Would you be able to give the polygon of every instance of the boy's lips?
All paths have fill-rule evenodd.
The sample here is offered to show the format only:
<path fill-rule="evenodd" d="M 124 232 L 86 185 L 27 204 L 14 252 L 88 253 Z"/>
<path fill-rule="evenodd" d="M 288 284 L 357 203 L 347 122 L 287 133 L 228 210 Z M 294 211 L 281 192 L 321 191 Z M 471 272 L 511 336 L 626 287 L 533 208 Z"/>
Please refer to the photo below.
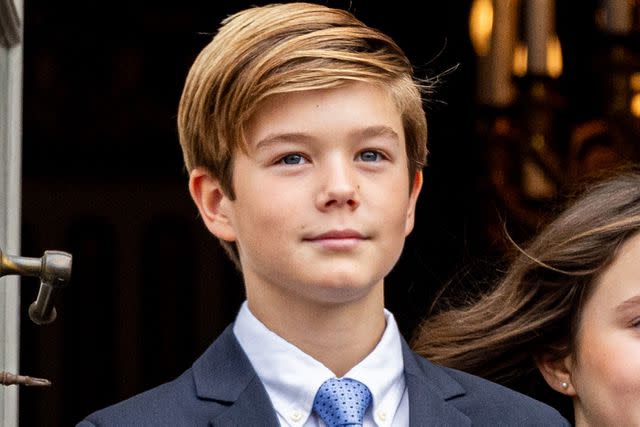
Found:
<path fill-rule="evenodd" d="M 341 230 L 333 230 L 303 238 L 303 240 L 309 242 L 318 244 L 327 249 L 338 250 L 348 250 L 353 248 L 363 241 L 368 239 L 367 237 L 357 231 L 349 229 L 345 229 Z"/>
<path fill-rule="evenodd" d="M 354 230 L 348 229 L 342 230 L 331 230 L 327 232 L 311 236 L 312 237 L 305 238 L 305 240 L 312 240 L 335 239 L 364 239 L 365 237 L 360 233 Z"/>

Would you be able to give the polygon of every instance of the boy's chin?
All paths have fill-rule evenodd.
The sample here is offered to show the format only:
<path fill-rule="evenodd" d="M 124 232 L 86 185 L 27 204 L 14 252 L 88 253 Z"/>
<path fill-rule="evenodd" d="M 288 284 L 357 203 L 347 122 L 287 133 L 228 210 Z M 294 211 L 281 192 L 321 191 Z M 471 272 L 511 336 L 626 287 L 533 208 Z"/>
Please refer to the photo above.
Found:
<path fill-rule="evenodd" d="M 308 297 L 312 300 L 320 304 L 335 305 L 354 304 L 370 297 L 377 287 L 382 286 L 382 281 L 378 284 L 346 283 L 328 283 L 317 285 L 313 291 L 309 293 Z"/>

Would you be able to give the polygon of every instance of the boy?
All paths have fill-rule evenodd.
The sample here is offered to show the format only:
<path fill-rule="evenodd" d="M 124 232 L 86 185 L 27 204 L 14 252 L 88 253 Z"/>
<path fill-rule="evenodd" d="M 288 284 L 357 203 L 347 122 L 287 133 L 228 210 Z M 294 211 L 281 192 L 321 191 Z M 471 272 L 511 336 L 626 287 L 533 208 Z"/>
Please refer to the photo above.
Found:
<path fill-rule="evenodd" d="M 405 237 L 413 227 L 416 201 L 422 185 L 422 168 L 426 155 L 426 125 L 419 84 L 412 78 L 412 68 L 402 51 L 389 37 L 361 23 L 347 12 L 305 2 L 252 8 L 226 19 L 211 43 L 200 53 L 189 73 L 180 104 L 178 125 L 186 166 L 190 172 L 189 189 L 208 230 L 219 238 L 242 272 L 247 298 L 235 321 L 180 378 L 90 416 L 79 425 L 287 425 L 291 426 L 352 425 L 380 426 L 497 424 L 530 425 L 565 425 L 565 421 L 550 408 L 494 384 L 463 373 L 438 367 L 413 354 L 401 337 L 392 314 L 384 310 L 383 281 L 401 254 Z"/>

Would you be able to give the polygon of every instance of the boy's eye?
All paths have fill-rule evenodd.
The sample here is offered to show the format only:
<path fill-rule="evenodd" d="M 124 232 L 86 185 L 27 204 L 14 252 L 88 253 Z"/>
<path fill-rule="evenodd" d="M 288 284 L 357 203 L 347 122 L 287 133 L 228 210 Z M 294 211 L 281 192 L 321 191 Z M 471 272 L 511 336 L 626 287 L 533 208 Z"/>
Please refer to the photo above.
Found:
<path fill-rule="evenodd" d="M 279 160 L 279 163 L 290 165 L 294 165 L 306 163 L 306 159 L 300 154 L 290 154 L 283 157 Z"/>
<path fill-rule="evenodd" d="M 358 156 L 358 159 L 362 161 L 369 162 L 374 162 L 379 161 L 383 158 L 379 152 L 371 150 L 361 152 Z"/>

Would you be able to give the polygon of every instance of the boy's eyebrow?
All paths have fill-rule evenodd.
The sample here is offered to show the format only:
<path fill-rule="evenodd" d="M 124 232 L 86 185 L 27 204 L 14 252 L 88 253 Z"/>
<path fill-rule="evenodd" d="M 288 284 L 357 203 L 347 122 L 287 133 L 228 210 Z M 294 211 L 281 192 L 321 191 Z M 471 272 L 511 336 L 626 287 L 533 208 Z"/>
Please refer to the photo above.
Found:
<path fill-rule="evenodd" d="M 384 137 L 389 138 L 398 145 L 400 137 L 394 129 L 389 126 L 383 125 L 376 125 L 363 128 L 355 131 L 350 134 L 351 138 L 358 140 L 365 140 L 377 137 Z"/>
<path fill-rule="evenodd" d="M 400 140 L 400 135 L 390 127 L 385 125 L 375 125 L 356 130 L 349 133 L 349 138 L 353 140 L 364 140 L 379 137 L 386 137 L 391 139 L 396 144 L 398 144 Z M 289 142 L 307 142 L 312 141 L 315 139 L 312 135 L 301 132 L 286 132 L 284 133 L 277 133 L 268 135 L 256 143 L 256 150 L 263 148 L 276 143 Z"/>
<path fill-rule="evenodd" d="M 299 132 L 292 132 L 290 133 L 282 133 L 270 134 L 256 143 L 256 150 L 263 148 L 276 143 L 289 142 L 308 142 L 314 139 L 311 135 L 305 133 Z"/>

